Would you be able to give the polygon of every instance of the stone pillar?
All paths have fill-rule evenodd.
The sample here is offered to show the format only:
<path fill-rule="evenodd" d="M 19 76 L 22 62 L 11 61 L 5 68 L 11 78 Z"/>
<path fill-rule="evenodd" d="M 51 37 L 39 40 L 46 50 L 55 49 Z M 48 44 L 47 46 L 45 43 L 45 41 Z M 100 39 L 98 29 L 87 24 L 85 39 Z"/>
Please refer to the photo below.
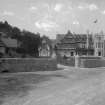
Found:
<path fill-rule="evenodd" d="M 85 59 L 81 59 L 80 66 L 82 68 L 84 68 L 84 63 Z"/>
<path fill-rule="evenodd" d="M 79 64 L 79 56 L 77 55 L 75 55 L 75 68 L 78 68 Z"/>
<path fill-rule="evenodd" d="M 52 56 L 51 54 L 51 58 L 56 59 L 56 54 L 53 50 Z"/>

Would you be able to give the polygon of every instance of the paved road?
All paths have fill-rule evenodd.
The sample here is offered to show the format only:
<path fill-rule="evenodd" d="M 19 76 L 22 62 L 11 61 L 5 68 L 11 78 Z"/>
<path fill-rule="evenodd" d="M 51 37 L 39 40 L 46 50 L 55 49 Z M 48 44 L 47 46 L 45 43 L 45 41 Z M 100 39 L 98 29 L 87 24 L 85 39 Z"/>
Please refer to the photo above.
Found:
<path fill-rule="evenodd" d="M 49 75 L 53 75 L 55 76 L 51 76 L 51 78 L 47 81 L 42 82 L 38 84 L 37 83 L 37 88 L 33 89 L 29 91 L 29 94 L 24 97 L 19 97 L 21 98 L 15 97 L 8 97 L 4 104 L 2 105 L 105 105 L 105 70 L 100 68 L 101 69 L 78 69 L 68 68 L 65 70 L 54 72 L 38 72 L 35 74 Z M 34 83 L 33 86 L 35 85 Z"/>

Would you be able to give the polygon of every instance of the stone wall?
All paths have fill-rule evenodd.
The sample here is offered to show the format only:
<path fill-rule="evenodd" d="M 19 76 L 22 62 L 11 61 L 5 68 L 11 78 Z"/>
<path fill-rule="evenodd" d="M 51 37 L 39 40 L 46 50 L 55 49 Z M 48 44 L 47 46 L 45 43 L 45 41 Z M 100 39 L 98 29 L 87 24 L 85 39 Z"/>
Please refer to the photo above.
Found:
<path fill-rule="evenodd" d="M 101 67 L 105 67 L 105 60 L 99 59 L 101 60 L 97 59 L 99 60 L 93 59 L 89 60 L 85 60 L 84 63 L 84 67 L 87 68 L 92 68 Z"/>
<path fill-rule="evenodd" d="M 79 67 L 90 68 L 103 67 L 105 67 L 105 59 L 104 59 L 101 57 L 80 57 L 79 60 Z"/>
<path fill-rule="evenodd" d="M 58 58 L 57 56 L 57 62 L 63 65 L 68 66 L 74 67 L 87 68 L 92 68 L 101 67 L 105 67 L 105 59 L 104 59 L 101 57 L 87 56 L 89 57 L 85 56 L 78 56 L 78 58 L 76 57 L 77 58 L 73 57 L 64 58 L 59 56 Z"/>
<path fill-rule="evenodd" d="M 55 59 L 45 58 L 36 58 L 38 59 L 34 58 L 19 58 L 15 59 L 17 58 L 13 59 L 15 58 L 11 59 L 12 58 L 8 59 L 0 59 L 1 61 L 0 67 L 1 65 L 0 70 L 0 71 L 7 70 L 10 72 L 26 72 L 41 71 L 51 71 L 49 70 L 53 71 L 51 70 L 57 70 L 57 63 Z"/>

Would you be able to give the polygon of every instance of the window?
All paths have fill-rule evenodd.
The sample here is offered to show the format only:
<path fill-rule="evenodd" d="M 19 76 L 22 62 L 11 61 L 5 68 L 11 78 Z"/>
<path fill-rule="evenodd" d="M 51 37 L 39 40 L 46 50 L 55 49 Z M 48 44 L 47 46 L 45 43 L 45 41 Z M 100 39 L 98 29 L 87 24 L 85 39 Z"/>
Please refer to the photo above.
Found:
<path fill-rule="evenodd" d="M 71 56 L 74 56 L 74 52 L 71 52 Z"/>
<path fill-rule="evenodd" d="M 98 45 L 98 48 L 101 48 L 101 43 L 99 41 Z"/>
<path fill-rule="evenodd" d="M 101 56 L 101 52 L 99 50 L 98 55 L 99 56 Z"/>

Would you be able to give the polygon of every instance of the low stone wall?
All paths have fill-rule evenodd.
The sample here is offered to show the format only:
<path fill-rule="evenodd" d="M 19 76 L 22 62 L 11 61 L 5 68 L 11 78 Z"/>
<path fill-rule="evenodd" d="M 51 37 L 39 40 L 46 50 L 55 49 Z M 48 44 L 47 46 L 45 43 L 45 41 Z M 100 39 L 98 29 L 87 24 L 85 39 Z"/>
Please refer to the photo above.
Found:
<path fill-rule="evenodd" d="M 105 67 L 105 59 L 104 59 L 101 57 L 87 56 L 89 57 L 85 56 L 72 57 L 64 58 L 59 56 L 58 58 L 57 56 L 57 62 L 66 66 L 76 67 L 87 68 L 92 68 L 101 67 Z"/>
<path fill-rule="evenodd" d="M 92 59 L 90 60 L 85 60 L 84 63 L 84 67 L 87 68 L 92 68 L 101 67 L 105 67 L 105 60 L 100 59 L 96 60 Z"/>
<path fill-rule="evenodd" d="M 13 59 L 9 58 L 11 59 L 0 59 L 1 61 L 0 67 L 1 65 L 0 70 L 0 71 L 4 70 L 8 70 L 10 72 L 26 72 L 41 71 L 51 71 L 49 70 L 53 71 L 51 70 L 57 70 L 57 63 L 55 59 L 45 58 L 16 58 L 18 59 L 14 58 Z"/>
<path fill-rule="evenodd" d="M 105 67 L 105 59 L 104 59 L 101 57 L 79 57 L 79 67 L 90 68 L 103 67 Z"/>

